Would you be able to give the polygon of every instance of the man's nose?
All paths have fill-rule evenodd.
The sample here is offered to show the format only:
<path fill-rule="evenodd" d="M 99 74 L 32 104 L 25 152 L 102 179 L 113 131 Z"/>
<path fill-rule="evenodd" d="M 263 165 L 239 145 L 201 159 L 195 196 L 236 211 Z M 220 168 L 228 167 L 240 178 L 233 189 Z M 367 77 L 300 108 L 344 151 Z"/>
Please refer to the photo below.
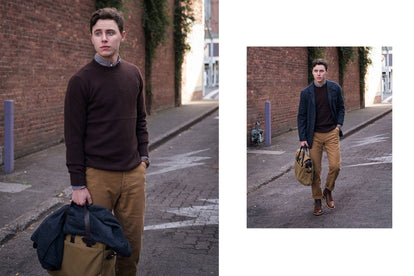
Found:
<path fill-rule="evenodd" d="M 101 38 L 102 38 L 102 41 L 107 41 L 107 37 L 106 34 L 103 34 Z"/>

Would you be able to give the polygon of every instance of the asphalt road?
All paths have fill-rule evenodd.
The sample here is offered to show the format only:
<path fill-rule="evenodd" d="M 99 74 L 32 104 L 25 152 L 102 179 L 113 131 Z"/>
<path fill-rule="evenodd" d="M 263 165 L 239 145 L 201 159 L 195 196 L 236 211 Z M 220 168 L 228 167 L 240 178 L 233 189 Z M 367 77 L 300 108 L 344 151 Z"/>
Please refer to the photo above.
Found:
<path fill-rule="evenodd" d="M 336 205 L 336 209 L 330 211 L 327 207 L 323 207 L 324 213 L 321 217 L 316 217 L 312 214 L 313 204 L 310 187 L 303 186 L 296 180 L 293 169 L 254 192 L 249 194 L 247 204 L 247 228 L 392 228 L 392 112 L 381 119 L 341 141 L 341 155 L 342 159 L 341 170 L 333 194 Z M 324 184 L 328 163 L 324 153 L 322 180 L 322 186 Z"/>

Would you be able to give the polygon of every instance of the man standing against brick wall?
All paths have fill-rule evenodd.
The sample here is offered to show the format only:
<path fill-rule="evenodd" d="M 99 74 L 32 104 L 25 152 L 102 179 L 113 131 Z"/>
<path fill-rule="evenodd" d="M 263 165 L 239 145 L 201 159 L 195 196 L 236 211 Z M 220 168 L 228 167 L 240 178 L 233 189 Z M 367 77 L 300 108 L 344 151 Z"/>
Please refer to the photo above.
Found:
<path fill-rule="evenodd" d="M 323 214 L 322 207 L 322 199 L 324 198 L 328 209 L 334 209 L 335 205 L 332 194 L 340 169 L 341 160 L 339 139 L 342 135 L 341 128 L 344 122 L 345 110 L 341 87 L 336 83 L 326 79 L 328 64 L 326 60 L 318 59 L 312 63 L 312 73 L 315 81 L 302 91 L 301 91 L 299 108 L 297 118 L 299 139 L 302 147 L 308 147 L 310 156 L 313 162 L 315 174 L 312 185 L 312 196 L 315 201 L 313 214 L 317 216 Z M 324 147 L 326 151 L 329 163 L 329 169 L 324 190 L 322 193 L 321 183 L 322 155 Z"/>
<path fill-rule="evenodd" d="M 67 164 L 73 190 L 72 201 L 78 205 L 93 204 L 105 207 L 112 211 L 119 221 L 132 249 L 132 256 L 128 258 L 117 257 L 117 275 L 136 275 L 140 252 L 144 222 L 145 202 L 145 186 L 146 170 L 149 165 L 148 154 L 148 137 L 145 104 L 143 90 L 143 81 L 139 69 L 134 65 L 122 60 L 119 55 L 120 44 L 124 41 L 126 33 L 123 29 L 124 21 L 122 15 L 115 9 L 104 8 L 97 11 L 91 16 L 90 23 L 91 41 L 96 52 L 94 59 L 74 75 L 69 81 L 65 101 L 64 117 Z"/>

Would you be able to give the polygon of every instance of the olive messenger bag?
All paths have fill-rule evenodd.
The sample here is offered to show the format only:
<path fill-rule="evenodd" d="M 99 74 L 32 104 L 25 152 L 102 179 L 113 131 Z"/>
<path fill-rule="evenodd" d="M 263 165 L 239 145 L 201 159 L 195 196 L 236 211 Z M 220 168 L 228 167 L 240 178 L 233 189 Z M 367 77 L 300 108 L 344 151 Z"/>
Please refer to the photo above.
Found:
<path fill-rule="evenodd" d="M 90 224 L 88 204 L 85 204 L 84 210 L 85 210 L 84 214 L 85 230 L 86 236 L 82 236 L 69 234 L 65 235 L 64 245 L 62 265 L 60 270 L 46 270 L 50 275 L 57 276 L 72 276 L 76 275 L 91 276 L 115 276 L 115 270 L 116 254 L 112 249 L 107 247 L 105 244 L 94 241 L 91 237 L 90 230 Z M 65 217 L 67 212 L 66 210 Z"/>
<path fill-rule="evenodd" d="M 314 175 L 314 167 L 312 163 L 312 161 L 309 156 L 309 149 L 306 147 L 302 147 L 296 151 L 295 161 L 294 163 L 295 171 L 295 175 L 298 181 L 302 184 L 306 186 L 310 186 L 312 183 Z"/>

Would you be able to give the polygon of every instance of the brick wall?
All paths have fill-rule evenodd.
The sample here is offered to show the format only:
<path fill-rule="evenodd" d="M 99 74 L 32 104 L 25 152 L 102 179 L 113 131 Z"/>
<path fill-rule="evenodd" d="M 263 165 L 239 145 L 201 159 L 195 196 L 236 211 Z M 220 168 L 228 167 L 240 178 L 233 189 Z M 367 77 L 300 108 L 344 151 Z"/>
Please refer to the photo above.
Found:
<path fill-rule="evenodd" d="M 152 74 L 152 80 L 151 78 L 153 95 L 152 101 L 153 111 L 164 109 L 175 106 L 175 95 L 174 84 L 175 78 L 174 74 L 175 66 L 175 57 L 173 41 L 172 39 L 173 35 L 173 30 L 171 25 L 168 29 L 166 45 L 158 48 L 156 54 L 156 58 L 153 63 Z M 172 21 L 173 13 L 174 0 L 168 0 L 169 4 L 169 12 Z"/>
<path fill-rule="evenodd" d="M 308 85 L 307 76 L 307 47 L 247 47 L 247 137 L 248 145 L 250 145 L 250 135 L 251 131 L 255 126 L 255 122 L 260 121 L 261 129 L 265 130 L 265 102 L 270 100 L 271 106 L 271 135 L 275 136 L 284 132 L 297 128 L 297 114 L 300 97 L 300 92 Z M 347 71 L 344 78 L 345 104 L 346 110 L 359 108 L 359 72 L 357 58 L 353 62 L 347 66 Z M 335 82 L 339 82 L 339 76 L 338 55 L 335 47 L 327 47 L 324 52 L 325 57 L 329 63 L 327 78 Z"/>
<path fill-rule="evenodd" d="M 345 107 L 347 111 L 353 110 L 361 108 L 360 96 L 359 75 L 360 77 L 358 58 L 358 49 L 354 48 L 355 55 L 352 61 L 349 62 L 346 67 L 346 71 L 344 75 L 343 92 L 345 104 Z"/>
<path fill-rule="evenodd" d="M 0 57 L 0 148 L 4 145 L 3 101 L 8 100 L 14 100 L 15 108 L 15 157 L 19 157 L 48 147 L 63 141 L 63 102 L 68 80 L 79 69 L 93 58 L 94 52 L 89 36 L 89 19 L 94 9 L 95 1 L 47 0 L 33 0 L 29 1 L 9 0 L 0 0 L 0 46 L 2 50 Z M 122 58 L 139 66 L 144 76 L 145 51 L 144 38 L 141 21 L 142 15 L 141 0 L 126 1 L 127 10 L 124 15 L 126 20 L 125 27 L 127 34 L 126 40 L 121 47 L 121 54 Z M 160 84 L 154 81 L 153 88 L 154 97 L 153 110 L 161 109 L 174 106 L 174 75 L 172 41 L 159 51 L 162 58 L 156 59 L 153 80 L 163 80 Z M 170 6 L 174 1 L 170 0 Z"/>
<path fill-rule="evenodd" d="M 299 104 L 300 92 L 303 88 L 307 86 L 307 49 L 303 47 L 286 47 L 282 48 L 274 47 L 249 47 L 247 51 L 247 138 L 250 142 L 250 132 L 254 127 L 256 122 L 260 121 L 261 129 L 265 130 L 265 102 L 270 100 L 271 106 L 271 124 L 272 136 L 286 131 L 296 126 L 297 109 Z"/>
<path fill-rule="evenodd" d="M 339 70 L 338 55 L 337 51 L 335 47 L 326 47 L 324 53 L 324 57 L 328 62 L 328 64 L 327 79 L 339 83 Z"/>
<path fill-rule="evenodd" d="M 0 63 L 0 145 L 4 145 L 3 124 L 3 101 L 8 100 L 14 100 L 15 122 L 15 156 L 18 157 L 44 148 L 62 141 L 63 137 L 63 101 L 68 79 L 83 65 L 90 60 L 94 52 L 89 39 L 88 20 L 94 9 L 94 1 L 56 1 L 52 0 L 36 1 L 1 1 L 0 19 L 1 17 L 0 40 L 2 52 Z"/>
<path fill-rule="evenodd" d="M 358 57 L 357 53 L 359 49 L 354 48 L 355 55 L 352 61 L 349 62 L 346 67 L 346 71 L 344 75 L 344 81 L 342 87 L 345 104 L 345 109 L 348 111 L 358 109 L 360 108 L 359 70 Z M 325 58 L 329 61 L 328 73 L 327 78 L 338 83 L 339 83 L 339 70 L 338 55 L 336 47 L 327 47 L 324 52 Z"/>

